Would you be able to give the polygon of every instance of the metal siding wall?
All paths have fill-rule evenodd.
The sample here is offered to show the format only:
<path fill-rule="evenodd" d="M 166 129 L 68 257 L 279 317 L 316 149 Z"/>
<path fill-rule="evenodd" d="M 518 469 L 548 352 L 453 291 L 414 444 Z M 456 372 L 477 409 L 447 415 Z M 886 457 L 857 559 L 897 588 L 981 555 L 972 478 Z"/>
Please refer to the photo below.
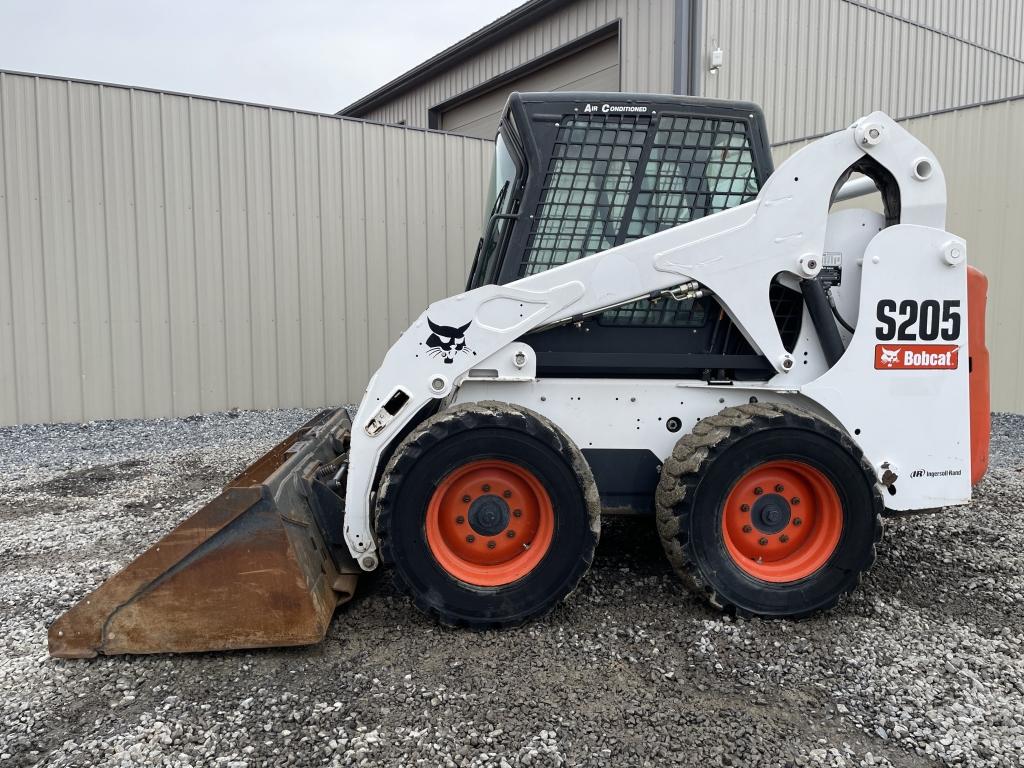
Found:
<path fill-rule="evenodd" d="M 975 44 L 1017 58 L 1024 58 L 1024 6 L 1017 0 L 930 0 L 858 0 L 863 4 L 873 7 L 885 12 L 911 19 L 947 34 L 956 36 Z"/>
<path fill-rule="evenodd" d="M 1024 260 L 1019 253 L 1024 237 L 1024 219 L 1018 214 L 1024 197 L 1024 176 L 1016 165 L 1006 160 L 1019 154 L 1019 127 L 1024 121 L 1024 98 L 992 105 L 961 110 L 905 121 L 904 126 L 931 148 L 942 164 L 946 178 L 948 199 L 947 229 L 967 239 L 970 262 L 984 271 L 990 280 L 987 319 L 987 336 L 991 359 L 991 389 L 993 410 L 1024 412 L 1024 305 L 1019 296 L 1024 280 Z M 780 163 L 808 142 L 799 142 L 774 148 L 775 162 Z"/>
<path fill-rule="evenodd" d="M 316 115 L 149 91 L 0 72 L 0 424 L 182 415 L 211 410 L 323 405 L 357 400 L 387 348 L 429 301 L 461 290 L 482 222 L 491 142 Z"/>
<path fill-rule="evenodd" d="M 881 109 L 898 118 L 1024 94 L 1023 0 L 994 0 L 985 3 L 947 2 L 895 2 L 891 0 L 717 0 L 703 3 L 703 54 L 701 72 L 701 94 L 708 97 L 751 100 L 763 106 L 773 142 L 781 143 L 832 131 L 871 111 Z M 718 45 L 724 52 L 724 65 L 715 75 L 706 71 L 707 55 Z"/>
<path fill-rule="evenodd" d="M 676 23 L 676 0 L 580 0 L 557 11 L 526 28 L 518 31 L 449 70 L 407 91 L 363 116 L 369 120 L 394 124 L 403 119 L 410 125 L 427 127 L 430 109 L 574 40 L 617 19 L 621 19 L 620 39 L 621 85 L 623 91 L 672 93 L 673 88 L 674 46 Z"/>

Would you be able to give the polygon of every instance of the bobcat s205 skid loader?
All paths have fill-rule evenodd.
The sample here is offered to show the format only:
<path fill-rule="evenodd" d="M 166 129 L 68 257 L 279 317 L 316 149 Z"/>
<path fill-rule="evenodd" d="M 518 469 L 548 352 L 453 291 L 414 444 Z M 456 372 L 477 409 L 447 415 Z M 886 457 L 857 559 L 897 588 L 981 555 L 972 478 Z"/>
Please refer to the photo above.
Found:
<path fill-rule="evenodd" d="M 448 625 L 509 626 L 542 614 L 571 592 L 592 563 L 603 514 L 650 514 L 679 577 L 718 607 L 751 615 L 797 618 L 829 607 L 855 586 L 873 561 L 884 514 L 965 504 L 986 467 L 988 438 L 988 364 L 984 341 L 985 277 L 968 266 L 966 242 L 945 230 L 946 191 L 942 168 L 931 151 L 885 114 L 874 113 L 802 149 L 773 171 L 762 114 L 753 104 L 650 95 L 560 93 L 512 95 L 497 134 L 490 212 L 465 293 L 432 304 L 389 350 L 352 419 L 344 409 L 323 412 L 237 478 L 224 492 L 55 622 L 49 632 L 51 654 L 65 657 L 312 644 L 323 637 L 336 605 L 352 595 L 359 574 L 386 564 L 415 605 Z M 880 193 L 882 213 L 832 204 L 866 189 Z"/>

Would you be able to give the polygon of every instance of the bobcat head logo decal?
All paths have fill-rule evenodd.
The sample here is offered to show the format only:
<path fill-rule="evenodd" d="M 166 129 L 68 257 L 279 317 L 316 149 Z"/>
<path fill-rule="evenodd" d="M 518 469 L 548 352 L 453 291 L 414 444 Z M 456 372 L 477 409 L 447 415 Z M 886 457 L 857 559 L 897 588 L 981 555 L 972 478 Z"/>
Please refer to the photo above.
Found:
<path fill-rule="evenodd" d="M 428 354 L 435 357 L 442 356 L 444 364 L 451 364 L 458 353 L 471 353 L 473 351 L 466 346 L 465 339 L 465 333 L 472 321 L 468 322 L 464 325 L 457 327 L 436 324 L 428 318 L 428 325 L 432 332 L 425 342 L 429 350 Z"/>
<path fill-rule="evenodd" d="M 890 367 L 896 363 L 899 357 L 901 350 L 900 348 L 893 350 L 885 348 L 882 348 L 880 358 L 881 356 L 881 362 Z"/>

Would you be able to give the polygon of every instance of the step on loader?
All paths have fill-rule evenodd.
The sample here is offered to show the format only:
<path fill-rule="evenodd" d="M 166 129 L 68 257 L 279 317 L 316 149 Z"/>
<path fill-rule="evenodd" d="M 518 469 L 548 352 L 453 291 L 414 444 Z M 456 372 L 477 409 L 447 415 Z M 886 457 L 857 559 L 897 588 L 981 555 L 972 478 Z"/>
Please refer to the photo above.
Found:
<path fill-rule="evenodd" d="M 410 601 L 445 624 L 487 628 L 514 625 L 542 615 L 572 592 L 593 561 L 602 515 L 649 514 L 677 575 L 713 605 L 745 616 L 800 617 L 833 607 L 873 563 L 884 515 L 965 504 L 987 465 L 989 422 L 984 276 L 968 264 L 966 242 L 945 230 L 946 190 L 942 167 L 929 149 L 880 111 L 802 148 L 774 169 L 762 114 L 754 104 L 657 95 L 555 93 L 511 95 L 495 143 L 489 213 L 464 293 L 432 304 L 390 348 L 351 418 L 344 409 L 324 411 L 244 472 L 217 497 L 52 624 L 49 652 L 66 657 L 314 644 L 324 636 L 336 606 L 352 596 L 359 575 L 386 565 Z M 874 194 L 878 209 L 843 200 Z"/>

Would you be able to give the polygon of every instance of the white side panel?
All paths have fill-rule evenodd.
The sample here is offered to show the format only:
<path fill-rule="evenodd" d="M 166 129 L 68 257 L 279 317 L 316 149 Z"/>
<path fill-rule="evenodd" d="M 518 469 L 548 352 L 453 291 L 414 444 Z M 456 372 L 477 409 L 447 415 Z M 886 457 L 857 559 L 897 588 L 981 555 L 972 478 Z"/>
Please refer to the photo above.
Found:
<path fill-rule="evenodd" d="M 680 437 L 691 431 L 698 421 L 729 407 L 748 403 L 752 397 L 765 402 L 783 402 L 814 410 L 814 404 L 797 395 L 767 391 L 762 387 L 713 386 L 697 381 L 677 382 L 653 379 L 565 379 L 560 378 L 520 382 L 494 382 L 466 381 L 458 391 L 454 402 L 461 403 L 488 400 L 495 400 L 522 405 L 551 419 L 582 449 L 648 449 L 661 459 L 667 458 Z M 680 419 L 682 427 L 677 431 L 668 431 L 668 421 L 673 418 Z"/>
<path fill-rule="evenodd" d="M 884 230 L 873 239 L 865 255 L 860 302 L 860 321 L 844 356 L 826 374 L 802 387 L 801 392 L 828 409 L 855 437 L 880 475 L 887 469 L 899 477 L 894 484 L 896 492 L 885 499 L 887 507 L 898 510 L 919 509 L 967 502 L 970 498 L 969 400 L 966 307 L 966 262 L 951 266 L 944 258 L 952 241 L 965 253 L 966 245 L 941 230 L 900 224 Z M 949 321 L 941 316 L 935 323 L 942 333 L 936 338 L 923 338 L 924 320 L 910 321 L 910 312 L 900 316 L 899 333 L 909 338 L 888 340 L 876 315 L 881 300 L 913 303 L 920 308 L 926 300 L 951 307 Z M 912 359 L 906 355 L 958 346 L 955 369 L 900 369 Z M 879 350 L 886 350 L 880 362 Z"/>

